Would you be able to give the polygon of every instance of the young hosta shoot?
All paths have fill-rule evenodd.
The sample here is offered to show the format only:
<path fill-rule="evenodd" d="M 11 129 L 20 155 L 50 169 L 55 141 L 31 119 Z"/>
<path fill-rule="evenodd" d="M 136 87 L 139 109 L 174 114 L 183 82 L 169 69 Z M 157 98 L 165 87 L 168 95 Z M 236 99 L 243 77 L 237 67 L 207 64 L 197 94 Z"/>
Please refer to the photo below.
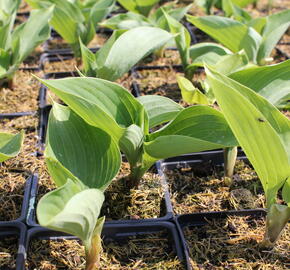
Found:
<path fill-rule="evenodd" d="M 236 146 L 237 142 L 223 116 L 220 112 L 207 106 L 195 106 L 184 109 L 178 104 L 167 98 L 159 96 L 146 96 L 136 99 L 124 88 L 117 84 L 100 79 L 80 77 L 81 78 L 70 78 L 55 80 L 39 80 L 49 88 L 71 108 L 76 113 L 90 125 L 100 128 L 111 135 L 114 141 L 118 143 L 120 150 L 126 155 L 131 167 L 131 173 L 129 177 L 129 184 L 137 186 L 144 173 L 158 160 L 183 154 L 192 152 Z M 152 133 L 148 130 L 167 122 L 169 122 L 166 126 Z"/>
<path fill-rule="evenodd" d="M 23 143 L 24 137 L 24 133 L 22 130 L 20 133 L 13 135 L 15 134 L 12 134 L 0 132 L 0 162 L 2 162 L 16 156 L 20 151 L 21 147 Z"/>
<path fill-rule="evenodd" d="M 239 51 L 244 50 L 250 62 L 254 64 L 264 65 L 272 59 L 269 58 L 272 51 L 282 36 L 288 28 L 290 24 L 290 10 L 287 10 L 265 17 L 254 19 L 247 23 L 243 23 L 232 19 L 218 16 L 210 16 L 198 17 L 187 15 L 187 20 L 219 42 L 224 46 L 234 53 L 238 53 Z"/>
<path fill-rule="evenodd" d="M 260 179 L 265 192 L 268 211 L 266 223 L 266 231 L 262 246 L 270 246 L 275 243 L 290 218 L 290 121 L 269 102 L 263 97 L 259 95 L 249 88 L 211 69 L 206 70 L 209 82 L 221 109 L 232 130 L 258 175 Z M 281 204 L 277 203 L 277 196 L 280 191 L 285 204 Z"/>
<path fill-rule="evenodd" d="M 139 14 L 141 14 L 147 17 L 153 7 L 158 3 L 161 1 L 159 0 L 117 0 L 126 10 Z"/>
<path fill-rule="evenodd" d="M 178 8 L 174 8 L 175 3 L 170 3 L 163 6 L 154 11 L 147 17 L 143 15 L 132 12 L 128 12 L 124 14 L 119 14 L 112 17 L 104 21 L 104 22 L 100 24 L 104 27 L 110 28 L 115 30 L 118 29 L 131 29 L 140 26 L 151 26 L 160 28 L 166 30 L 168 30 L 165 17 L 164 16 L 163 11 L 167 12 L 171 16 L 176 20 L 179 21 L 182 19 L 191 7 L 191 5 L 184 7 Z"/>
<path fill-rule="evenodd" d="M 55 230 L 60 231 L 74 235 L 80 238 L 84 243 L 86 254 L 86 270 L 91 270 L 96 269 L 98 262 L 101 249 L 101 233 L 104 221 L 104 216 L 98 219 L 104 198 L 103 192 L 118 172 L 121 162 L 121 156 L 117 145 L 108 134 L 98 128 L 91 126 L 71 110 L 67 107 L 55 104 L 50 114 L 47 136 L 47 146 L 45 150 L 45 157 L 49 172 L 58 188 L 42 197 L 38 204 L 37 211 L 37 215 L 40 225 Z"/>
<path fill-rule="evenodd" d="M 152 27 L 138 27 L 125 32 L 122 30 L 116 30 L 111 37 L 100 50 L 98 50 L 96 54 L 93 53 L 81 43 L 82 60 L 84 68 L 83 72 L 86 76 L 102 78 L 113 81 L 119 78 L 127 72 L 139 61 L 153 51 L 159 48 L 172 39 L 172 35 L 164 30 Z"/>
<path fill-rule="evenodd" d="M 111 12 L 115 4 L 115 0 L 108 0 L 84 1 L 74 0 L 70 1 L 64 0 L 26 0 L 29 5 L 34 8 L 55 6 L 54 11 L 50 24 L 66 42 L 70 44 L 75 56 L 80 57 L 79 37 L 86 46 L 94 38 L 99 21 L 100 22 Z"/>
<path fill-rule="evenodd" d="M 54 8 L 45 9 L 32 11 L 27 21 L 18 26 L 13 30 L 15 14 L 7 14 L 4 10 L 0 10 L 0 76 L 0 85 L 7 81 L 11 84 L 13 76 L 18 67 L 35 48 L 44 41 L 50 37 L 50 31 L 48 23 L 50 19 Z"/>

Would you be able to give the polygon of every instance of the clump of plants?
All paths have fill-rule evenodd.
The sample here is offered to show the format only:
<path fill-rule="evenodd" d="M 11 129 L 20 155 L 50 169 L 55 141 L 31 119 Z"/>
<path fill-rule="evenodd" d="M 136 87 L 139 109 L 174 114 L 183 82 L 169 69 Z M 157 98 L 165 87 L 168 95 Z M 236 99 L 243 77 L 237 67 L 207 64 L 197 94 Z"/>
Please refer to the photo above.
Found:
<path fill-rule="evenodd" d="M 52 7 L 48 9 L 42 9 L 33 11 L 27 21 L 15 27 L 14 26 L 15 18 L 17 9 L 17 5 L 15 6 L 9 1 L 3 1 L 0 7 L 0 34 L 1 38 L 0 45 L 0 86 L 6 83 L 8 86 L 12 87 L 14 74 L 18 69 L 20 65 L 31 53 L 36 47 L 50 37 L 50 29 L 48 23 L 51 17 L 53 11 Z"/>
<path fill-rule="evenodd" d="M 94 1 L 90 0 L 82 1 L 75 0 L 71 1 L 53 0 L 25 0 L 32 8 L 48 8 L 54 6 L 54 11 L 50 24 L 54 29 L 71 47 L 76 57 L 80 57 L 80 48 L 79 39 L 81 39 L 82 43 L 86 45 L 92 40 L 96 34 L 96 31 L 98 27 L 98 23 L 102 21 L 112 10 L 115 4 L 115 0 L 100 0 Z"/>

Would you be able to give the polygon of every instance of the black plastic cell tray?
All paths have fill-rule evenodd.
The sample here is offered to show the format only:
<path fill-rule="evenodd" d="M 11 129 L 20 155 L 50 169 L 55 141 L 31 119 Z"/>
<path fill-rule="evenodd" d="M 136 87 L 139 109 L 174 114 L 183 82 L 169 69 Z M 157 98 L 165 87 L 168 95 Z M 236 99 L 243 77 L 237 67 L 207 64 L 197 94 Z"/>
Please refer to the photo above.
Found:
<path fill-rule="evenodd" d="M 174 219 L 177 226 L 178 232 L 179 232 L 183 247 L 186 260 L 186 264 L 187 270 L 194 270 L 192 267 L 190 262 L 189 249 L 183 232 L 185 227 L 192 227 L 203 226 L 207 224 L 209 220 L 218 219 L 224 219 L 228 217 L 226 216 L 254 216 L 258 217 L 265 216 L 267 212 L 266 211 L 265 209 L 256 209 L 252 210 L 229 211 L 219 212 L 196 213 L 192 214 L 180 215 Z"/>
<path fill-rule="evenodd" d="M 102 236 L 104 245 L 105 245 L 111 241 L 123 241 L 133 236 L 143 235 L 164 232 L 168 234 L 168 239 L 171 239 L 172 247 L 180 261 L 184 262 L 184 256 L 179 234 L 174 223 L 168 222 L 157 222 L 153 224 L 152 223 L 136 224 L 105 224 L 102 232 Z M 60 241 L 64 239 L 78 240 L 78 238 L 59 232 L 49 230 L 42 227 L 36 227 L 28 230 L 27 239 L 25 247 L 26 247 L 27 257 L 29 257 L 29 243 L 34 239 L 45 240 Z"/>
<path fill-rule="evenodd" d="M 24 189 L 23 202 L 22 200 L 21 212 L 20 216 L 16 219 L 12 221 L 0 221 L 0 225 L 9 222 L 24 222 L 26 219 L 29 207 L 30 201 L 30 196 L 32 183 L 38 179 L 36 178 L 38 178 L 36 174 L 32 174 L 27 178 Z"/>
<path fill-rule="evenodd" d="M 18 248 L 16 258 L 16 268 L 12 269 L 10 268 L 5 268 L 5 269 L 0 266 L 0 269 L 7 270 L 24 270 L 24 266 L 26 255 L 26 249 L 25 249 L 27 229 L 25 225 L 23 223 L 19 222 L 8 222 L 4 223 L 0 223 L 0 238 L 2 239 L 15 236 L 18 238 Z"/>
<path fill-rule="evenodd" d="M 157 218 L 143 219 L 128 219 L 114 220 L 106 221 L 105 224 L 136 224 L 151 223 L 163 221 L 169 221 L 173 219 L 173 215 L 172 206 L 168 190 L 168 186 L 164 175 L 161 169 L 161 162 L 156 162 L 155 166 L 160 177 L 161 178 L 160 183 L 163 188 L 164 192 L 163 202 L 162 200 L 161 206 L 165 211 L 165 215 L 161 217 Z M 30 203 L 26 222 L 28 226 L 33 227 L 37 227 L 41 226 L 37 223 L 36 216 L 36 201 L 38 194 L 38 178 L 34 178 L 34 180 L 31 185 L 30 194 Z"/>

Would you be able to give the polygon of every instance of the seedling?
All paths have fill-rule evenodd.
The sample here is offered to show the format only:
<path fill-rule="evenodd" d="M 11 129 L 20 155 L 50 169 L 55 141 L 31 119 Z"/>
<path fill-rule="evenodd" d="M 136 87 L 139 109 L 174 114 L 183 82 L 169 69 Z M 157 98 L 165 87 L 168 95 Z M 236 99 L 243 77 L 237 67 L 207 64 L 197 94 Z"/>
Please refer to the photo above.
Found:
<path fill-rule="evenodd" d="M 74 235 L 80 238 L 85 246 L 86 262 L 86 270 L 94 270 L 98 265 L 101 248 L 101 231 L 106 217 L 99 218 L 100 211 L 104 200 L 103 192 L 110 183 L 119 170 L 121 163 L 121 156 L 118 147 L 111 137 L 103 131 L 88 124 L 81 118 L 67 107 L 55 104 L 49 117 L 49 122 L 47 136 L 47 146 L 45 150 L 45 157 L 49 172 L 58 188 L 42 197 L 38 204 L 37 211 L 37 215 L 40 225 L 55 230 L 60 231 Z"/>
<path fill-rule="evenodd" d="M 50 31 L 48 23 L 50 19 L 54 8 L 50 8 L 46 10 L 36 10 L 32 12 L 28 20 L 20 25 L 13 29 L 16 9 L 11 15 L 4 5 L 4 9 L 0 9 L 0 37 L 1 35 L 0 44 L 0 86 L 8 82 L 9 87 L 12 87 L 12 82 L 13 76 L 19 67 L 19 66 L 36 47 L 50 37 Z"/>
<path fill-rule="evenodd" d="M 0 163 L 5 161 L 16 156 L 20 151 L 21 147 L 23 143 L 24 137 L 24 133 L 22 130 L 20 133 L 16 134 L 12 134 L 0 132 Z"/>
<path fill-rule="evenodd" d="M 50 24 L 71 47 L 76 57 L 80 57 L 79 37 L 86 46 L 94 38 L 99 21 L 100 23 L 111 11 L 115 4 L 115 0 L 98 0 L 94 1 L 90 0 L 83 1 L 75 0 L 71 1 L 55 0 L 26 0 L 29 5 L 33 8 L 47 8 L 53 6 L 55 6 L 52 18 Z"/>
<path fill-rule="evenodd" d="M 83 73 L 87 76 L 101 78 L 114 81 L 122 76 L 140 60 L 155 50 L 161 47 L 172 39 L 172 35 L 161 29 L 150 27 L 139 27 L 126 31 L 122 30 L 116 30 L 111 37 L 100 50 L 99 49 L 95 55 L 81 43 L 82 60 L 84 68 Z"/>
<path fill-rule="evenodd" d="M 118 144 L 120 149 L 125 155 L 131 166 L 131 173 L 129 177 L 129 186 L 138 186 L 140 180 L 144 173 L 158 160 L 187 153 L 236 146 L 237 142 L 234 137 L 223 116 L 220 112 L 207 106 L 195 106 L 184 109 L 178 104 L 167 98 L 159 96 L 144 96 L 136 99 L 130 94 L 128 90 L 114 83 L 100 79 L 80 77 L 81 78 L 70 78 L 55 80 L 39 80 L 49 88 L 71 108 L 76 113 L 90 125 L 97 127 L 112 135 L 112 139 Z M 162 124 L 166 124 L 164 127 L 150 134 L 149 130 Z"/>
<path fill-rule="evenodd" d="M 290 121 L 269 102 L 264 98 L 251 89 L 207 67 L 206 71 L 209 82 L 221 109 L 240 145 L 243 149 L 258 175 L 261 181 L 265 194 L 268 211 L 266 223 L 266 230 L 264 239 L 261 244 L 264 248 L 274 245 L 288 221 L 290 217 L 290 151 L 289 147 L 290 137 Z M 277 203 L 277 196 L 280 191 L 285 204 Z"/>

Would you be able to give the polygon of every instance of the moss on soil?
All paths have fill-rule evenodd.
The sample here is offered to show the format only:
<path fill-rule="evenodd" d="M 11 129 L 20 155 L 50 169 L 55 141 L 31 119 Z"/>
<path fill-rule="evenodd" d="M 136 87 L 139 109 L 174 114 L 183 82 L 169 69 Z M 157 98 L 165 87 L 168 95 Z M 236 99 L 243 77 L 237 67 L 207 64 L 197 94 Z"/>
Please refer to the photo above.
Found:
<path fill-rule="evenodd" d="M 259 179 L 253 169 L 242 161 L 237 161 L 235 168 L 235 174 L 233 178 L 233 183 L 229 188 L 226 184 L 223 178 L 223 171 L 221 167 L 214 167 L 208 163 L 201 164 L 197 167 L 192 167 L 188 166 L 165 171 L 168 180 L 170 193 L 174 211 L 177 214 L 186 214 L 196 212 L 213 211 L 232 210 L 256 208 L 265 207 L 264 202 L 264 193 Z"/>
<path fill-rule="evenodd" d="M 0 269 L 4 269 L 2 270 L 9 269 L 15 269 L 16 265 L 15 266 L 17 251 L 17 243 L 18 241 L 16 237 L 6 237 L 2 239 L 0 239 Z"/>
<path fill-rule="evenodd" d="M 290 255 L 289 251 L 290 233 L 290 228 L 289 223 L 280 239 L 272 250 L 260 250 L 259 243 L 263 238 L 265 227 L 265 223 L 264 218 L 244 217 L 228 217 L 227 219 L 221 220 L 212 220 L 206 225 L 201 227 L 185 228 L 184 232 L 189 248 L 191 260 L 191 264 L 194 270 L 202 269 L 223 270 L 221 269 L 250 270 L 258 269 L 269 270 L 285 270 L 290 268 Z"/>
<path fill-rule="evenodd" d="M 13 89 L 7 88 L 0 88 L 0 113 L 24 112 L 27 111 L 36 111 L 38 108 L 39 84 L 39 82 L 31 75 L 34 74 L 39 77 L 42 77 L 42 72 L 36 72 L 22 71 L 20 70 L 15 73 L 13 84 Z"/>
<path fill-rule="evenodd" d="M 181 263 L 175 256 L 173 252 L 169 241 L 166 235 L 160 234 L 152 234 L 144 236 L 131 237 L 127 240 L 122 240 L 120 243 L 116 242 L 109 242 L 102 245 L 104 249 L 101 256 L 100 265 L 100 269 L 107 270 L 125 270 L 142 269 L 151 270 L 156 269 L 160 270 L 173 269 L 180 270 L 184 269 Z M 45 270 L 72 269 L 77 270 L 84 269 L 85 263 L 83 246 L 76 240 L 64 240 L 58 241 L 38 240 L 33 240 L 30 246 L 30 250 L 33 250 L 28 255 L 27 268 L 33 270 Z"/>

